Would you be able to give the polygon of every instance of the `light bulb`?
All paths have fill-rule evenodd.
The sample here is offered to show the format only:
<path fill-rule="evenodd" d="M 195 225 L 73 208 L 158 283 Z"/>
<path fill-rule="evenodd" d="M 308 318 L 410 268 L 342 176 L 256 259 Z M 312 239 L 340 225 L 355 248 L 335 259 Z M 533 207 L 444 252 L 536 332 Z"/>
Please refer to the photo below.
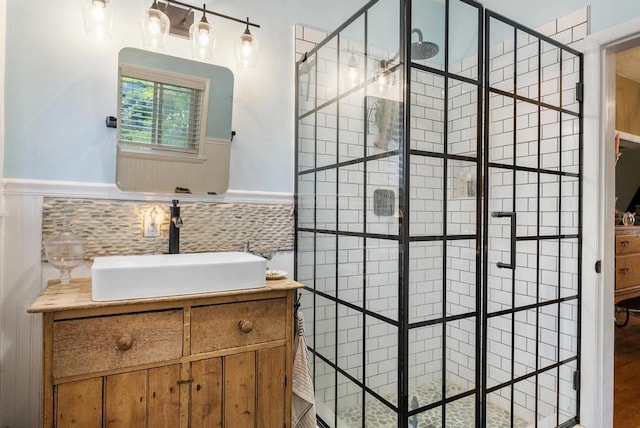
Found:
<path fill-rule="evenodd" d="M 251 55 L 252 49 L 252 45 L 251 41 L 247 41 L 243 40 L 242 45 L 242 55 L 246 57 Z"/>
<path fill-rule="evenodd" d="M 98 23 L 102 23 L 104 21 L 105 15 L 105 4 L 101 2 L 95 2 L 94 0 L 91 13 L 93 18 L 94 22 Z"/>
<path fill-rule="evenodd" d="M 149 30 L 152 34 L 156 35 L 160 33 L 160 22 L 158 18 L 154 16 L 150 16 L 148 26 Z"/>
<path fill-rule="evenodd" d="M 208 29 L 201 28 L 199 31 L 198 41 L 200 45 L 204 45 L 204 46 L 208 45 L 210 41 Z"/>
<path fill-rule="evenodd" d="M 83 15 L 86 32 L 92 37 L 98 39 L 109 39 L 111 36 L 111 30 L 113 19 L 113 5 L 110 5 L 108 0 L 83 0 Z"/>

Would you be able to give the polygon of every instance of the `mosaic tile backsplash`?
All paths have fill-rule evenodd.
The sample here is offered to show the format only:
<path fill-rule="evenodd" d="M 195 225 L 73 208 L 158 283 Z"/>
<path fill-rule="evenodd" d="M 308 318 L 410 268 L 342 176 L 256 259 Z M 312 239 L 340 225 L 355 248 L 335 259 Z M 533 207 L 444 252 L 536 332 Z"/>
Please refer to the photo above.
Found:
<path fill-rule="evenodd" d="M 168 251 L 169 205 L 168 201 L 140 201 L 63 198 L 45 198 L 43 205 L 42 231 L 43 241 L 55 236 L 61 231 L 65 222 L 69 222 L 74 233 L 84 239 L 87 245 L 87 258 L 92 259 L 97 256 L 164 253 Z M 180 202 L 181 214 L 184 224 L 180 230 L 180 251 L 186 253 L 212 251 L 242 251 L 246 243 L 250 242 L 250 250 L 265 253 L 269 251 L 293 251 L 294 233 L 293 204 L 212 203 L 202 202 Z M 151 238 L 143 237 L 142 230 L 144 211 L 155 208 L 161 217 L 160 236 Z M 46 260 L 43 247 L 42 256 Z"/>

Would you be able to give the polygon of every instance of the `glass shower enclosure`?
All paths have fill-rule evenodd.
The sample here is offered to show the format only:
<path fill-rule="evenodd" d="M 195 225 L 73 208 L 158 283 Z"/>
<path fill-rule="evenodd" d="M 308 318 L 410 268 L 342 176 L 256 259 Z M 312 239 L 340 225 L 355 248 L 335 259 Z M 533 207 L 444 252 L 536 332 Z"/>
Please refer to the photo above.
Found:
<path fill-rule="evenodd" d="M 306 286 L 299 292 L 320 423 L 332 427 L 512 427 L 568 426 L 578 421 L 582 149 L 581 54 L 493 12 L 470 0 L 372 0 L 296 64 L 296 227 L 295 278 Z"/>

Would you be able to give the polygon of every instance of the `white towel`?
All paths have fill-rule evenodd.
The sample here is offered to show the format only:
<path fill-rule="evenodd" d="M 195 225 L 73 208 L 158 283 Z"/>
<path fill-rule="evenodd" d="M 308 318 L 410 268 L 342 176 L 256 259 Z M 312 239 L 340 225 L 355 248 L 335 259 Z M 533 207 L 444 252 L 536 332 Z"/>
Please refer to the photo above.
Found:
<path fill-rule="evenodd" d="M 304 319 L 301 310 L 297 315 L 297 321 L 298 339 L 293 364 L 293 373 L 292 388 L 293 392 L 292 407 L 292 420 L 294 428 L 316 428 L 316 417 L 314 387 L 309 368 L 306 342 L 304 334 Z"/>

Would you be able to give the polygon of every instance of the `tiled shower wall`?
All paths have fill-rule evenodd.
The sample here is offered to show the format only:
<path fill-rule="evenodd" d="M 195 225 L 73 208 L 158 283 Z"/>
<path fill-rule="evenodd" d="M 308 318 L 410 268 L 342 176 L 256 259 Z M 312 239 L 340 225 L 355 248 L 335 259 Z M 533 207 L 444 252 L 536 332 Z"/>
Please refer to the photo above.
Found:
<path fill-rule="evenodd" d="M 45 197 L 43 204 L 42 227 L 43 241 L 58 234 L 66 222 L 70 223 L 71 230 L 86 241 L 88 258 L 92 260 L 95 256 L 163 253 L 168 251 L 169 205 L 167 201 L 145 201 L 57 198 Z M 293 247 L 293 206 L 288 204 L 210 203 L 204 202 L 180 202 L 183 224 L 180 234 L 180 251 L 186 253 L 212 251 L 243 251 L 248 242 L 250 250 L 263 253 L 271 251 L 291 251 Z M 146 238 L 142 236 L 144 212 L 155 208 L 162 219 L 159 237 Z"/>
<path fill-rule="evenodd" d="M 366 363 L 367 385 L 393 402 L 397 384 L 397 329 L 371 318 L 366 321 L 367 356 L 363 361 L 362 316 L 357 312 L 335 314 L 335 303 L 316 296 L 315 343 L 308 344 L 334 362 L 360 381 Z M 448 234 L 476 234 L 475 163 L 451 160 L 447 173 L 448 219 L 442 219 L 444 165 L 440 159 L 411 156 L 411 235 L 442 235 L 445 220 Z M 339 168 L 339 178 L 332 169 L 299 176 L 299 227 L 362 232 L 365 216 L 363 200 L 365 182 L 362 162 Z M 298 280 L 313 285 L 315 259 L 315 288 L 335 297 L 337 286 L 340 298 L 362 308 L 363 259 L 361 238 L 318 234 L 314 256 L 312 234 L 300 233 Z M 376 101 L 359 90 L 340 101 L 338 114 L 335 103 L 304 119 L 299 125 L 300 171 L 314 166 L 314 128 L 317 124 L 318 166 L 335 159 L 339 138 L 341 161 L 362 157 L 364 120 L 369 120 L 367 107 Z M 427 72 L 411 71 L 411 149 L 442 152 L 444 125 L 444 78 Z M 410 278 L 410 323 L 442 318 L 442 245 L 426 242 L 411 243 Z M 398 246 L 395 242 L 368 238 L 367 243 L 367 308 L 391 319 L 397 319 Z M 449 241 L 447 251 L 447 316 L 475 311 L 475 240 Z M 577 306 L 572 302 L 540 312 L 539 368 L 576 351 Z M 477 90 L 472 84 L 449 83 L 449 153 L 476 156 Z M 447 381 L 469 389 L 475 387 L 475 323 L 473 318 L 447 324 Z M 443 332 L 440 325 L 410 330 L 410 387 L 441 380 Z M 391 216 L 374 216 L 371 197 L 366 204 L 366 232 L 388 235 L 397 234 L 399 164 L 396 156 L 367 163 L 367 196 L 377 189 L 392 190 L 396 196 Z M 542 242 L 541 295 L 555 298 L 558 276 L 547 275 L 562 266 L 562 283 L 577 284 L 578 267 L 567 264 L 577 251 L 577 242 Z M 543 210 L 541 223 L 551 229 L 540 233 L 557 234 L 552 214 L 558 205 L 559 185 L 562 189 L 563 225 L 577 225 L 577 180 L 548 179 L 542 185 L 541 205 L 549 206 L 547 218 Z M 491 331 L 501 333 L 488 338 L 489 386 L 501 384 L 510 372 L 511 322 L 499 317 L 490 320 Z M 516 373 L 528 373 L 537 366 L 530 358 L 535 342 L 535 311 L 517 313 L 515 322 Z M 528 296 L 535 296 L 535 243 L 519 242 L 516 275 L 516 306 L 527 304 Z M 510 122 L 503 121 L 502 109 L 514 109 L 498 96 L 492 96 L 490 105 L 491 147 L 497 162 L 508 156 L 513 136 Z M 541 32 L 578 48 L 587 31 L 587 8 L 539 28 Z M 536 190 L 525 173 L 518 177 L 518 235 L 535 234 Z M 538 90 L 527 82 L 537 81 L 537 50 L 526 50 L 530 40 L 518 38 L 518 87 L 522 95 L 534 97 Z M 491 46 L 491 85 L 514 85 L 505 76 L 512 76 L 513 39 Z M 563 159 L 542 155 L 543 167 L 578 167 L 577 123 L 563 120 Z M 527 157 L 518 152 L 519 161 L 536 167 L 537 151 L 525 131 L 537 132 L 537 116 L 523 103 L 517 110 L 518 135 L 526 136 L 518 147 L 529 151 Z M 552 103 L 559 79 L 558 50 L 548 48 L 542 52 L 543 101 Z M 490 266 L 489 311 L 511 307 L 510 284 L 501 271 Z M 514 413 L 528 420 L 534 420 L 535 383 L 521 382 L 514 388 Z M 318 359 L 315 364 L 317 401 L 331 404 L 335 398 L 333 375 L 322 377 L 328 366 Z M 510 185 L 511 175 L 493 171 L 490 210 L 510 210 L 510 196 L 500 194 L 501 183 Z M 338 410 L 359 402 L 361 395 L 344 376 L 338 376 Z M 562 68 L 565 108 L 574 107 L 566 100 L 575 100 L 571 79 L 577 79 L 576 61 L 563 59 Z M 300 27 L 296 31 L 298 56 L 323 39 L 326 34 Z M 318 95 L 301 89 L 299 100 L 301 108 L 332 97 L 337 88 L 318 89 Z M 318 82 L 334 82 L 337 65 L 318 58 Z M 450 66 L 450 71 L 469 77 L 477 75 L 476 63 L 465 60 Z M 301 300 L 306 314 L 308 336 L 313 338 L 312 297 Z M 566 405 L 573 406 L 569 373 L 561 373 L 560 389 L 567 392 Z M 490 400 L 509 408 L 510 392 L 507 388 L 490 395 Z M 543 144 L 555 151 L 558 135 L 543 126 Z M 541 378 L 539 388 L 555 388 L 556 378 Z M 490 257 L 501 259 L 509 256 L 499 243 Z M 508 238 L 508 229 L 493 224 L 494 231 Z M 314 181 L 317 179 L 315 225 L 313 207 Z M 548 415 L 556 405 L 551 402 L 549 409 L 538 409 L 541 415 Z M 560 349 L 555 331 L 561 317 Z M 336 208 L 340 211 L 339 225 L 334 224 Z M 397 100 L 397 93 L 377 94 Z M 368 155 L 384 151 L 369 146 Z M 554 114 L 546 110 L 540 120 Z M 324 160 L 320 153 L 334 156 Z M 340 353 L 335 348 L 336 334 Z"/>

